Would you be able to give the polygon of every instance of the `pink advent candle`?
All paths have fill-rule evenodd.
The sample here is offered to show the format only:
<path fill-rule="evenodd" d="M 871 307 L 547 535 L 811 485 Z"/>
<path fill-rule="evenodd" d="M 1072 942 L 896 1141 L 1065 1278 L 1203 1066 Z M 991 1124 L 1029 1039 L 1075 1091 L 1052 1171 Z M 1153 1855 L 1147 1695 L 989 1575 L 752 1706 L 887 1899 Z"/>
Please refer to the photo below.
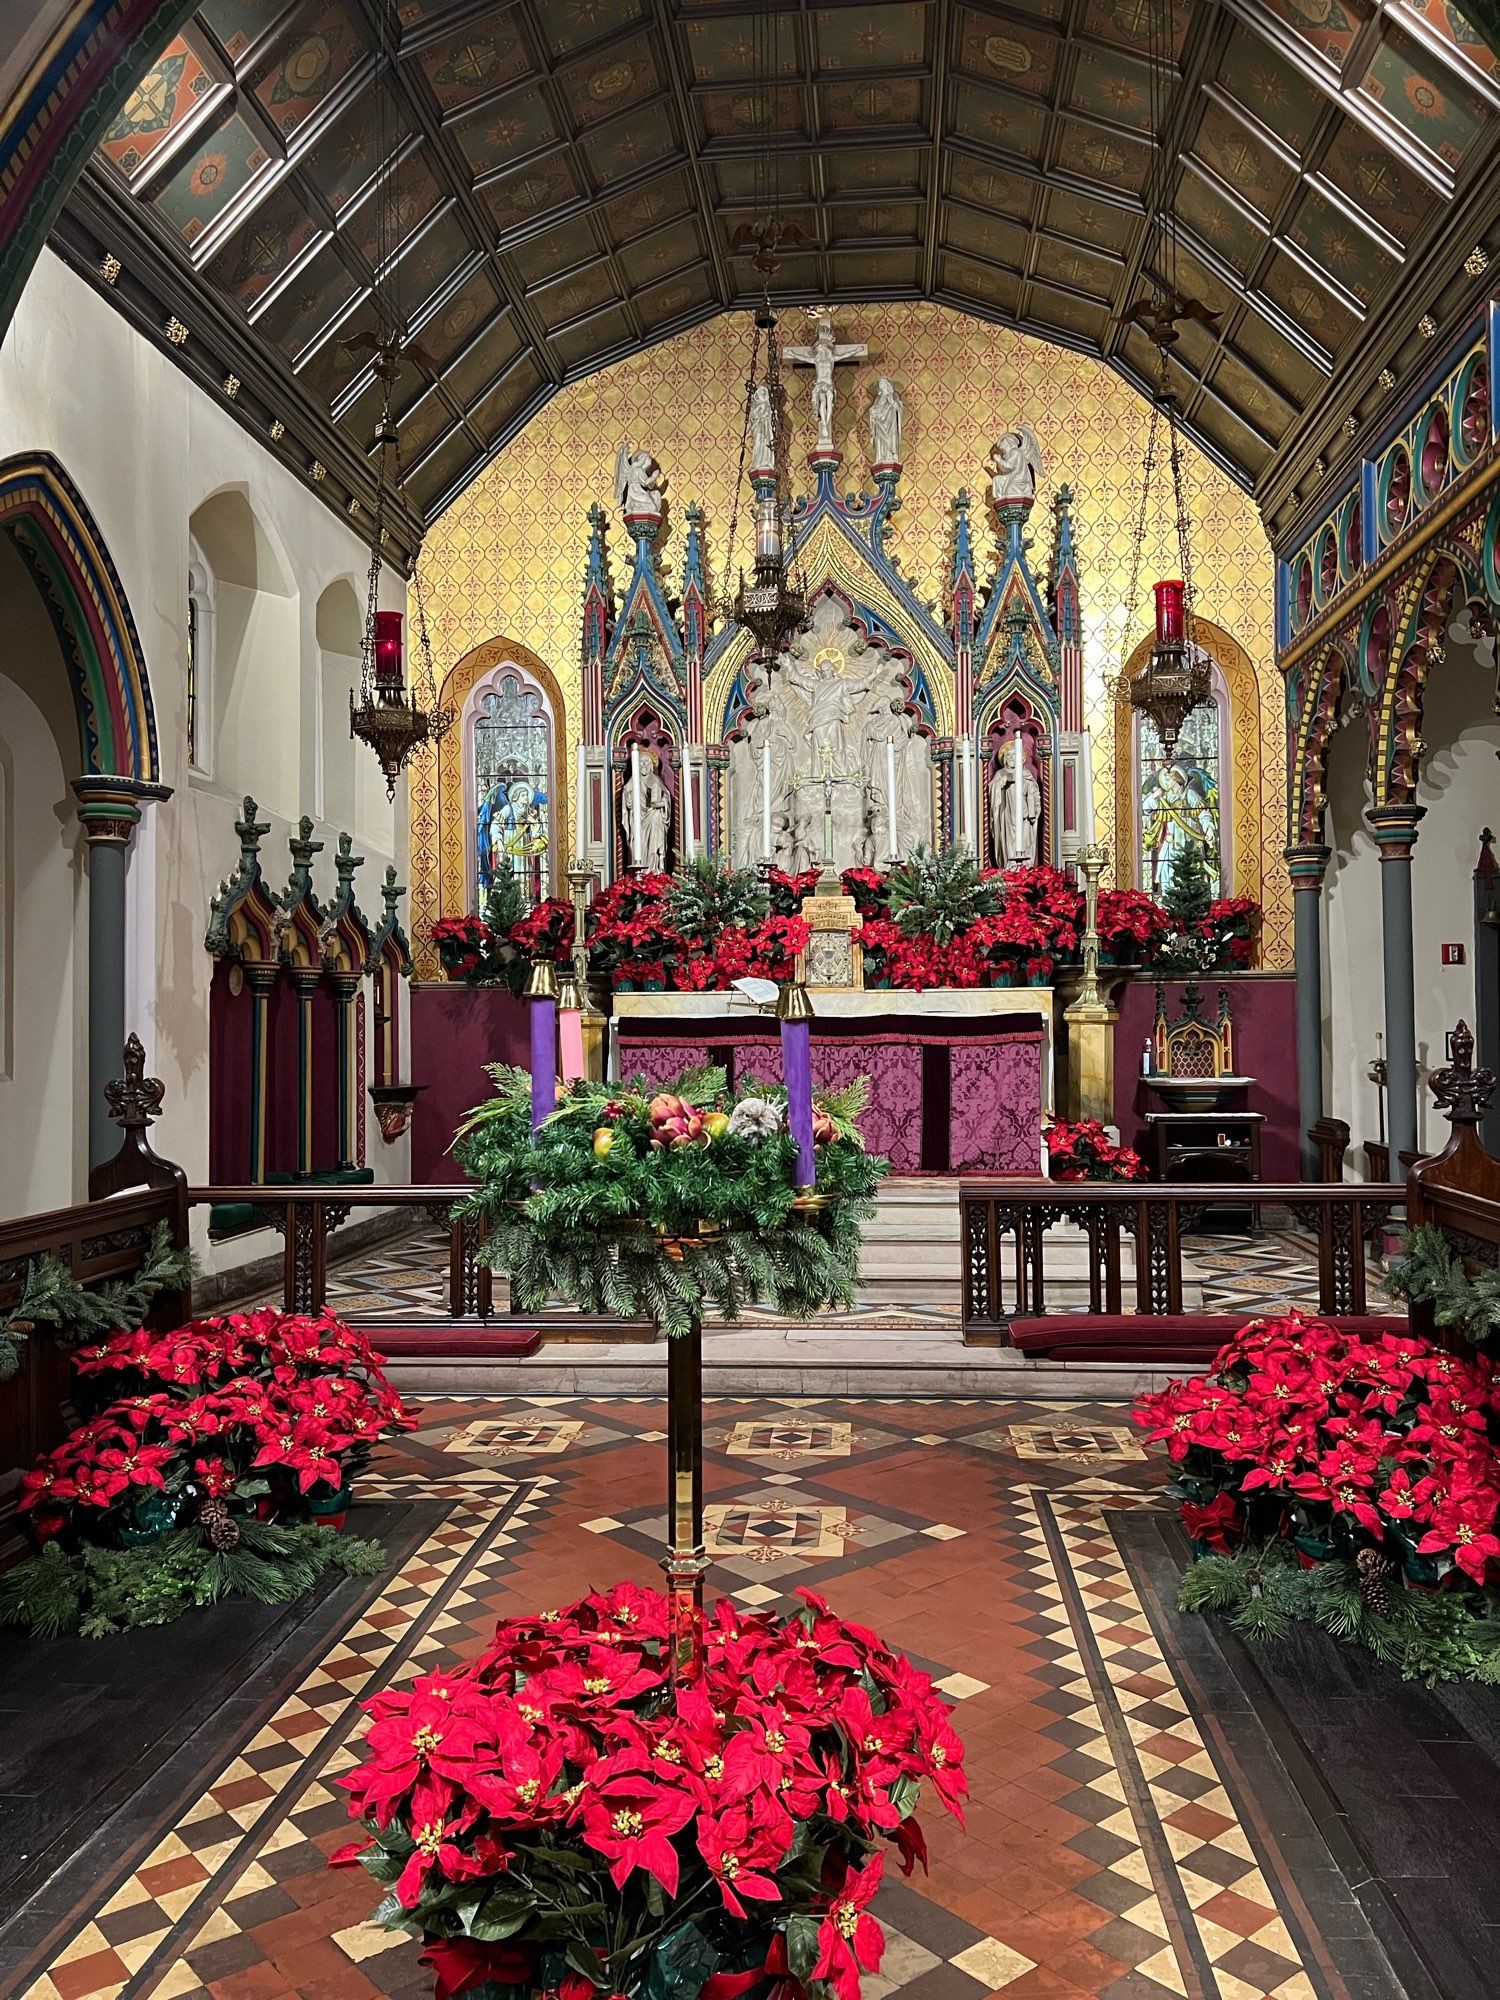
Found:
<path fill-rule="evenodd" d="M 560 1008 L 558 1018 L 559 1047 L 562 1080 L 565 1086 L 584 1077 L 584 1056 L 581 1012 L 572 1008 Z"/>

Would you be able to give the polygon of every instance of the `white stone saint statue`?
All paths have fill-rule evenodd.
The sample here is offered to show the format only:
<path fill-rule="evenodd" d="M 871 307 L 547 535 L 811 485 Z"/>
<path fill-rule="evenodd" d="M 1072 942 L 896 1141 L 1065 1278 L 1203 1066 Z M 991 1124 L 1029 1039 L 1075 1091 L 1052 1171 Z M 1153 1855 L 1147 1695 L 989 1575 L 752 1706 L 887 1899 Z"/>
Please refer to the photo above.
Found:
<path fill-rule="evenodd" d="M 860 679 L 845 666 L 827 655 L 805 664 L 792 659 L 785 668 L 785 681 L 807 701 L 812 744 L 820 758 L 825 749 L 830 753 L 835 775 L 848 775 L 852 755 L 847 732 L 848 723 L 875 684 L 873 672 Z"/>
<path fill-rule="evenodd" d="M 783 349 L 785 358 L 813 369 L 811 399 L 816 431 L 816 450 L 827 451 L 834 449 L 833 425 L 835 402 L 834 370 L 836 365 L 867 357 L 868 349 L 865 343 L 837 342 L 830 314 L 822 312 L 817 315 L 816 335 L 811 345 L 789 346 Z"/>
<path fill-rule="evenodd" d="M 1032 866 L 1037 862 L 1042 793 L 1036 778 L 1025 758 L 1021 734 L 1015 734 L 988 782 L 988 797 L 992 851 L 1005 867 Z"/>
<path fill-rule="evenodd" d="M 664 476 L 651 453 L 644 451 L 633 451 L 627 442 L 617 448 L 614 489 L 616 502 L 625 516 L 662 520 Z"/>
<path fill-rule="evenodd" d="M 775 469 L 775 414 L 771 386 L 763 383 L 756 385 L 751 394 L 749 413 L 751 444 L 750 470 Z"/>
<path fill-rule="evenodd" d="M 878 380 L 877 391 L 868 411 L 871 463 L 875 467 L 899 465 L 901 461 L 901 436 L 905 405 L 890 379 L 882 376 Z"/>
<path fill-rule="evenodd" d="M 989 461 L 995 474 L 991 482 L 991 496 L 998 505 L 1032 503 L 1043 471 L 1043 460 L 1039 441 L 1033 427 L 1023 421 L 1019 428 L 1001 436 L 992 448 Z"/>
<path fill-rule="evenodd" d="M 671 811 L 671 799 L 661 776 L 656 752 L 645 752 L 640 759 L 640 783 L 637 789 L 633 769 L 626 772 L 622 801 L 622 820 L 627 854 L 631 867 L 648 873 L 659 873 L 665 870 Z"/>

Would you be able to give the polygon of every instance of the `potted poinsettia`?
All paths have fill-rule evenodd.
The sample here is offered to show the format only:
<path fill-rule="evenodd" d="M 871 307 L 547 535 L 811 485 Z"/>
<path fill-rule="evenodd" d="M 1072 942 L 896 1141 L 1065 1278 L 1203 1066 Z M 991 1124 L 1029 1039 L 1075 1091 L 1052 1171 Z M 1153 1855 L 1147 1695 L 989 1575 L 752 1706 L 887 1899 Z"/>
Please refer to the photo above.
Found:
<path fill-rule="evenodd" d="M 1103 1123 L 1095 1120 L 1057 1121 L 1046 1129 L 1050 1177 L 1058 1181 L 1125 1182 L 1144 1180 L 1148 1172 L 1145 1163 L 1134 1149 L 1114 1143 Z"/>
<path fill-rule="evenodd" d="M 916 1811 L 924 1785 L 960 1821 L 966 1789 L 962 1745 L 928 1675 L 808 1591 L 792 1618 L 747 1613 L 720 1599 L 707 1620 L 701 1678 L 674 1689 L 669 1664 L 667 1600 L 628 1583 L 542 1616 L 504 1620 L 479 1658 L 374 1698 L 362 1764 L 340 1780 L 365 1831 L 334 1862 L 359 1861 L 385 1889 L 375 1920 L 419 1939 L 443 2000 L 470 1990 L 650 1999 L 720 1981 L 724 1992 L 813 1987 L 858 2000 L 862 1974 L 879 1972 L 885 1937 L 869 1907 L 890 1855 L 908 1875 L 927 1853 Z"/>

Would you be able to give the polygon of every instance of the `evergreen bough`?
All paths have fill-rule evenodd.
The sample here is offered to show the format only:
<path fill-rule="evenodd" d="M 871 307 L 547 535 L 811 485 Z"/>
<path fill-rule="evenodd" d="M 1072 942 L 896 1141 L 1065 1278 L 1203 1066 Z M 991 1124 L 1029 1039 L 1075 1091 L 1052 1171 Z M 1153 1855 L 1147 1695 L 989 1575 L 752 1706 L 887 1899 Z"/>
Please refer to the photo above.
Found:
<path fill-rule="evenodd" d="M 974 858 L 960 848 L 936 851 L 919 844 L 909 857 L 894 863 L 885 880 L 888 915 L 908 937 L 929 936 L 943 947 L 982 919 L 997 914 L 1004 902 L 1004 884 L 998 876 L 986 875 Z"/>
<path fill-rule="evenodd" d="M 1486 1269 L 1471 1278 L 1460 1256 L 1440 1230 L 1429 1223 L 1410 1230 L 1404 1240 L 1402 1261 L 1389 1269 L 1384 1280 L 1385 1291 L 1408 1304 L 1432 1305 L 1435 1325 L 1455 1329 L 1477 1347 L 1500 1336 L 1500 1270 Z"/>
<path fill-rule="evenodd" d="M 235 1596 L 269 1604 L 293 1601 L 331 1571 L 348 1576 L 373 1576 L 386 1565 L 380 1544 L 313 1523 L 289 1525 L 243 1520 L 235 1547 L 217 1551 L 203 1528 L 194 1522 L 141 1547 L 116 1549 L 86 1544 L 71 1553 L 53 1541 L 38 1555 L 0 1575 L 0 1623 L 19 1628 L 44 1641 L 67 1637 L 100 1638 L 140 1626 L 167 1624 L 188 1610 Z"/>
<path fill-rule="evenodd" d="M 156 1224 L 143 1263 L 132 1276 L 118 1278 L 92 1289 L 81 1286 L 58 1259 L 47 1253 L 29 1263 L 18 1301 L 0 1323 L 0 1381 L 11 1380 L 17 1372 L 25 1339 L 36 1326 L 48 1326 L 70 1350 L 115 1331 L 130 1331 L 142 1325 L 154 1300 L 162 1291 L 190 1284 L 194 1268 L 190 1251 L 172 1247 L 168 1225 L 164 1222 Z"/>
<path fill-rule="evenodd" d="M 1478 1594 L 1454 1587 L 1426 1593 L 1398 1586 L 1378 1595 L 1365 1589 L 1353 1560 L 1323 1560 L 1306 1569 L 1289 1543 L 1280 1539 L 1245 1545 L 1231 1554 L 1205 1554 L 1190 1567 L 1182 1582 L 1178 1603 L 1185 1612 L 1217 1612 L 1246 1637 L 1267 1642 L 1285 1637 L 1297 1621 L 1307 1622 L 1397 1668 L 1404 1678 L 1432 1686 L 1457 1679 L 1500 1684 L 1500 1618 Z"/>
<path fill-rule="evenodd" d="M 784 1125 L 761 1136 L 719 1135 L 709 1144 L 651 1146 L 648 1136 L 649 1099 L 644 1087 L 576 1082 L 534 1138 L 530 1129 L 531 1077 L 525 1069 L 492 1066 L 496 1097 L 470 1114 L 453 1146 L 459 1165 L 479 1184 L 455 1211 L 485 1224 L 479 1260 L 508 1274 L 513 1300 L 525 1312 L 565 1299 L 587 1313 L 655 1321 L 668 1336 L 681 1335 L 707 1305 L 729 1320 L 757 1301 L 797 1319 L 854 1302 L 863 1221 L 873 1213 L 873 1195 L 887 1163 L 864 1152 L 854 1125 L 866 1092 L 863 1082 L 819 1101 L 839 1136 L 818 1149 L 818 1192 L 836 1197 L 812 1216 L 793 1210 L 796 1148 Z M 699 1111 L 726 1104 L 724 1071 L 705 1067 L 678 1080 L 671 1093 Z M 594 1134 L 606 1128 L 612 1135 L 607 1155 L 595 1154 Z M 683 1253 L 680 1240 L 698 1236 L 701 1224 L 716 1232 Z M 779 1110 L 785 1094 L 767 1090 L 764 1099 Z"/>
<path fill-rule="evenodd" d="M 711 945 L 730 927 L 752 927 L 764 921 L 771 907 L 768 894 L 755 869 L 728 867 L 712 856 L 699 855 L 684 863 L 674 876 L 666 896 L 666 912 L 671 925 L 681 937 Z"/>

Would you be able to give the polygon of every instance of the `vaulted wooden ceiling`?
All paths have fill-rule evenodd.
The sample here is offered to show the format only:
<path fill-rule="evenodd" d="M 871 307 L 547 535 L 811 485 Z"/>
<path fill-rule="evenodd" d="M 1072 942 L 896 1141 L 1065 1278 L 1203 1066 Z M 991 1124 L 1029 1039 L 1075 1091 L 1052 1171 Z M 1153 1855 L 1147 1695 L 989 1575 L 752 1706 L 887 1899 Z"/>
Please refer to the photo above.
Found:
<path fill-rule="evenodd" d="M 398 393 L 412 498 L 430 519 L 560 383 L 755 294 L 758 278 L 730 237 L 756 211 L 759 98 L 752 87 L 766 8 L 749 0 L 395 0 L 400 43 L 388 70 L 377 57 L 380 0 L 206 0 L 111 126 L 86 180 L 95 200 L 130 206 L 181 283 L 295 382 L 352 451 L 368 452 L 378 396 L 359 337 L 377 326 L 376 279 L 397 290 L 425 359 L 408 363 Z M 1447 0 L 1177 0 L 1168 190 L 1181 230 L 1180 283 L 1221 318 L 1187 327 L 1175 352 L 1176 383 L 1192 431 L 1275 512 L 1386 367 L 1399 377 L 1421 366 L 1425 330 L 1468 309 L 1484 277 L 1470 253 L 1500 213 L 1498 58 Z M 812 246 L 786 258 L 778 289 L 790 300 L 932 297 L 1101 354 L 1140 387 L 1153 380 L 1153 350 L 1121 316 L 1147 289 L 1154 243 L 1144 0 L 776 0 L 774 125 L 783 206 Z M 373 178 L 385 143 L 399 149 L 396 243 L 380 228 Z"/>

